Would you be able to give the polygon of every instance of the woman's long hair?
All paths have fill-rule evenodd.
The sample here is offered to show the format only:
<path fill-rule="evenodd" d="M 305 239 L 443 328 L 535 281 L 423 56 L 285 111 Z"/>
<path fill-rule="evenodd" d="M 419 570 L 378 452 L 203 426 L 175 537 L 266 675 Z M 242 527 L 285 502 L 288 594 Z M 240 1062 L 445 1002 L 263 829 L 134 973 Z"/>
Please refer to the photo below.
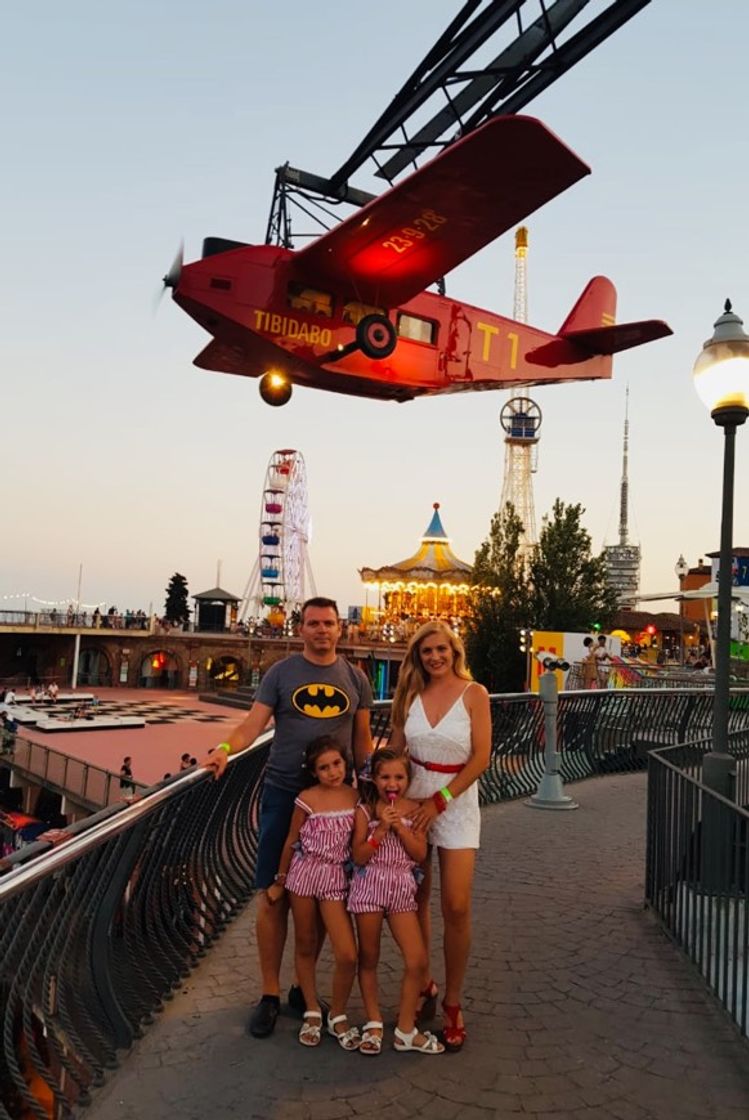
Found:
<path fill-rule="evenodd" d="M 444 635 L 450 644 L 454 657 L 452 669 L 456 676 L 469 682 L 473 679 L 466 663 L 466 655 L 462 641 L 445 623 L 438 621 L 430 621 L 419 628 L 410 640 L 400 671 L 393 701 L 391 718 L 393 726 L 402 728 L 415 697 L 424 690 L 428 682 L 428 677 L 421 662 L 420 647 L 424 639 L 434 634 Z"/>

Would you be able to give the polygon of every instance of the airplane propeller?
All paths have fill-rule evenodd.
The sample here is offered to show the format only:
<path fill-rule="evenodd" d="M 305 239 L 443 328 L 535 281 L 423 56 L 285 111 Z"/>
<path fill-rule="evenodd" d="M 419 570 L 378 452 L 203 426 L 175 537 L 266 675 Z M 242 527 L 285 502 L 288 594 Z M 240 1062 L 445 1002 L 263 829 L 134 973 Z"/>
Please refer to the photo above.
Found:
<path fill-rule="evenodd" d="M 156 299 L 155 308 L 157 308 L 161 301 L 165 292 L 169 288 L 174 289 L 178 286 L 182 270 L 184 255 L 184 240 L 180 241 L 178 250 L 169 269 L 163 278 L 162 286 Z"/>

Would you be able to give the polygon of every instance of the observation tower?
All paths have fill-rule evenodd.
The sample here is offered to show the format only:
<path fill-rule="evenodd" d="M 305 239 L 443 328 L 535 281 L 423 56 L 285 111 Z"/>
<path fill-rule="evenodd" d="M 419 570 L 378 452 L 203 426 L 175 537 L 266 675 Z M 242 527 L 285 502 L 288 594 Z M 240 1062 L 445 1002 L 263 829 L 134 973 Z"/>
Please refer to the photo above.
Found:
<path fill-rule="evenodd" d="M 628 517 L 628 441 L 629 435 L 628 408 L 629 390 L 627 386 L 626 394 L 623 448 L 623 462 L 620 495 L 619 540 L 617 544 L 605 547 L 603 551 L 606 568 L 606 582 L 617 592 L 618 604 L 621 608 L 636 609 L 639 592 L 641 553 L 640 546 L 629 543 Z"/>
<path fill-rule="evenodd" d="M 530 397 L 520 394 L 509 398 L 501 410 L 500 423 L 505 435 L 505 466 L 500 508 L 504 509 L 508 502 L 512 504 L 523 525 L 523 532 L 520 539 L 520 551 L 526 556 L 537 540 L 532 475 L 537 470 L 539 431 L 542 420 L 541 408 Z M 527 276 L 528 229 L 522 225 L 515 232 L 515 272 L 513 317 L 517 322 L 526 323 L 528 315 Z"/>

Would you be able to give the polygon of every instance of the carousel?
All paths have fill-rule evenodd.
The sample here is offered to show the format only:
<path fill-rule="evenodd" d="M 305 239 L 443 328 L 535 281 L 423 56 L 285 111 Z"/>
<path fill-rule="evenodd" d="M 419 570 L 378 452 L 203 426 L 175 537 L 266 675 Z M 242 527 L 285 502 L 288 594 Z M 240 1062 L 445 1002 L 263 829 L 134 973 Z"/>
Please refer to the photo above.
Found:
<path fill-rule="evenodd" d="M 375 569 L 364 567 L 359 572 L 367 594 L 367 610 L 378 617 L 380 623 L 417 624 L 434 617 L 459 621 L 468 611 L 468 596 L 472 586 L 472 566 L 458 558 L 453 552 L 439 514 L 440 504 L 435 501 L 431 520 L 421 540 L 418 551 L 407 559 Z M 376 604 L 370 606 L 372 596 L 376 596 Z"/>

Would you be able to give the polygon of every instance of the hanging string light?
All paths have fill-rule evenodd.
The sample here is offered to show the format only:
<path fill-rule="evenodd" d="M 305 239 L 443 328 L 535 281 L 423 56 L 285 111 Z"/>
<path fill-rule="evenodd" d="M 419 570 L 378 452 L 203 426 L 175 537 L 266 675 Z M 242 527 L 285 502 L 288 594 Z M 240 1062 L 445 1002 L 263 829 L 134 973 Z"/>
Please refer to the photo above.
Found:
<path fill-rule="evenodd" d="M 69 598 L 53 601 L 40 598 L 28 592 L 20 593 L 0 595 L 0 601 L 20 600 L 31 601 L 46 607 L 60 607 L 72 605 L 75 606 L 75 601 Z M 90 609 L 101 608 L 105 606 L 105 601 L 89 604 L 83 603 L 79 604 L 80 609 Z"/>

